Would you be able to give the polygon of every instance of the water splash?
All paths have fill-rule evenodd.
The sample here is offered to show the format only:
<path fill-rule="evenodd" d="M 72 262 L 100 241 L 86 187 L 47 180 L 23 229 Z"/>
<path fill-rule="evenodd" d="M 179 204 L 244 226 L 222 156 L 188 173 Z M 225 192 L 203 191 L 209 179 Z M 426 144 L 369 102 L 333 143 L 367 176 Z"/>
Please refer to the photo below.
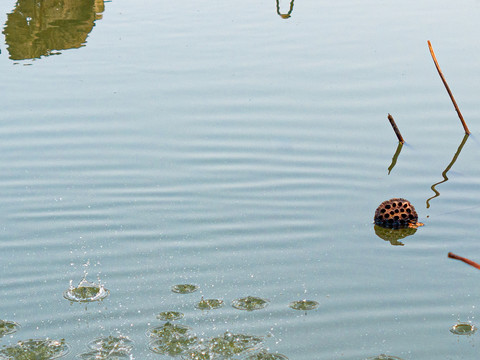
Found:
<path fill-rule="evenodd" d="M 236 299 L 232 301 L 232 306 L 237 309 L 241 310 L 252 311 L 261 309 L 265 308 L 268 304 L 269 300 L 257 297 L 249 296 L 248 297 Z"/>
<path fill-rule="evenodd" d="M 476 329 L 475 325 L 474 325 L 470 323 L 469 322 L 465 323 L 460 322 L 451 327 L 450 332 L 451 332 L 456 335 L 471 335 L 475 333 Z"/>
<path fill-rule="evenodd" d="M 109 335 L 111 336 L 101 337 L 96 339 L 88 343 L 88 347 L 93 350 L 102 351 L 119 351 L 130 352 L 133 347 L 133 341 L 127 337 L 122 335 L 115 336 Z"/>
<path fill-rule="evenodd" d="M 15 322 L 11 321 L 0 320 L 0 338 L 1 338 L 6 335 L 11 334 L 16 332 L 20 326 L 20 325 Z"/>
<path fill-rule="evenodd" d="M 157 319 L 165 321 L 172 321 L 182 319 L 184 316 L 184 314 L 180 312 L 172 311 L 166 311 L 160 313 L 156 316 L 157 318 Z"/>
<path fill-rule="evenodd" d="M 178 293 L 181 294 L 187 294 L 192 293 L 198 290 L 199 288 L 199 286 L 198 285 L 190 284 L 177 284 L 179 285 L 174 285 L 172 288 L 172 292 Z"/>
<path fill-rule="evenodd" d="M 196 308 L 202 310 L 208 310 L 217 309 L 223 307 L 224 303 L 222 300 L 218 299 L 205 299 L 202 297 L 200 301 L 195 305 Z"/>
<path fill-rule="evenodd" d="M 92 351 L 83 353 L 78 355 L 79 358 L 85 360 L 132 360 L 133 358 L 131 351 L 133 347 L 133 341 L 127 337 L 122 335 L 110 336 L 98 338 L 88 343 L 88 347 L 94 351 Z"/>
<path fill-rule="evenodd" d="M 313 310 L 317 308 L 318 308 L 319 304 L 318 302 L 311 300 L 300 300 L 298 301 L 294 301 L 289 304 L 289 307 L 295 310 L 299 310 L 306 311 Z"/>
<path fill-rule="evenodd" d="M 228 358 L 237 355 L 241 354 L 247 351 L 252 351 L 258 348 L 263 342 L 263 338 L 250 335 L 242 334 L 234 334 L 227 331 L 222 336 L 211 339 L 209 345 L 211 352 L 217 355 Z"/>
<path fill-rule="evenodd" d="M 63 297 L 68 300 L 74 302 L 92 302 L 101 300 L 105 298 L 109 295 L 109 290 L 105 288 L 103 284 L 101 284 L 99 279 L 97 284 L 88 281 L 86 278 L 87 273 L 85 272 L 84 276 L 77 286 L 73 286 L 73 282 L 74 281 L 70 280 L 70 285 L 68 290 L 63 293 Z"/>
<path fill-rule="evenodd" d="M 191 329 L 187 326 L 168 323 L 167 321 L 164 325 L 152 328 L 147 331 L 147 336 L 153 338 L 148 345 L 149 350 L 155 353 L 170 356 L 176 356 L 184 354 L 188 352 L 188 350 L 198 344 L 198 339 L 195 335 L 191 333 Z"/>
<path fill-rule="evenodd" d="M 146 335 L 147 337 L 158 338 L 168 338 L 182 336 L 187 336 L 191 332 L 191 328 L 187 326 L 178 324 L 174 324 L 167 322 L 160 326 L 154 327 L 147 330 Z"/>
<path fill-rule="evenodd" d="M 246 360 L 288 360 L 288 359 L 285 355 L 277 353 L 271 353 L 266 350 L 261 350 L 261 351 L 255 354 L 251 355 L 246 358 Z"/>
<path fill-rule="evenodd" d="M 59 358 L 66 355 L 69 352 L 69 348 L 64 339 L 59 340 L 41 339 L 33 340 L 35 339 L 28 339 L 30 340 L 20 341 L 16 344 L 12 346 L 4 346 L 0 351 L 0 358 L 7 360 L 46 360 Z"/>

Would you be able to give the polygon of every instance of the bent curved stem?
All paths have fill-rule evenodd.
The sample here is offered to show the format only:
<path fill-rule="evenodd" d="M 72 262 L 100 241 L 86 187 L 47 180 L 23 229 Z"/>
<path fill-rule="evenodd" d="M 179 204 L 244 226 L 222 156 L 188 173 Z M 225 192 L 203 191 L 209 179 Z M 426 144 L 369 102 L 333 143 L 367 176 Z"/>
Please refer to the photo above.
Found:
<path fill-rule="evenodd" d="M 392 169 L 393 169 L 397 162 L 398 156 L 400 155 L 403 145 L 403 143 L 399 142 L 399 143 L 396 150 L 395 154 L 393 155 L 391 164 L 388 169 L 388 173 L 389 175 Z"/>
<path fill-rule="evenodd" d="M 435 195 L 428 199 L 427 199 L 426 203 L 426 207 L 429 208 L 430 206 L 429 202 L 433 199 L 439 196 L 440 196 L 440 194 L 436 189 L 435 187 L 440 184 L 446 182 L 448 179 L 447 174 L 456 161 L 462 150 L 469 136 L 469 134 L 465 134 L 452 160 L 442 173 L 443 180 L 432 185 L 431 188 Z"/>

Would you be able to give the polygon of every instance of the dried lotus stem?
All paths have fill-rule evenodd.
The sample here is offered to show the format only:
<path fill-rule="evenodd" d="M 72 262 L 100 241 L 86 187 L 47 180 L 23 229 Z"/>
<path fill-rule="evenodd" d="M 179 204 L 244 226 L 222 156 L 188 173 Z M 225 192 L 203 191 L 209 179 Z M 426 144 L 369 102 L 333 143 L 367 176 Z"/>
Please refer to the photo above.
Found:
<path fill-rule="evenodd" d="M 457 255 L 450 252 L 448 253 L 448 257 L 454 259 L 462 261 L 478 269 L 480 269 L 480 264 L 477 263 L 473 261 L 463 257 Z"/>
<path fill-rule="evenodd" d="M 438 63 L 430 41 L 427 41 L 432 58 L 437 69 L 439 75 L 449 95 L 457 113 L 460 119 L 466 134 L 470 134 L 470 132 L 462 115 L 459 108 L 449 87 L 443 75 Z"/>
<path fill-rule="evenodd" d="M 404 140 L 394 120 L 394 119 L 391 114 L 388 114 L 388 120 L 389 120 L 392 127 L 398 139 L 401 144 L 404 144 Z"/>

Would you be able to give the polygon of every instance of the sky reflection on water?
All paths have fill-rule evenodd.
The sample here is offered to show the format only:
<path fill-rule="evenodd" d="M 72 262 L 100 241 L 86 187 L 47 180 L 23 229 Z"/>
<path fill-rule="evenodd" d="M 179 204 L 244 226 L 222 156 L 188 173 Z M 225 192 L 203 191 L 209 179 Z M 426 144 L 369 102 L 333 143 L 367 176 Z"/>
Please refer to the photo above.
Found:
<path fill-rule="evenodd" d="M 72 355 L 99 356 L 86 346 L 93 340 L 121 334 L 136 344 L 125 356 L 153 360 L 159 356 L 148 348 L 147 330 L 159 326 L 158 314 L 184 314 L 180 321 L 202 339 L 221 339 L 232 333 L 260 337 L 264 343 L 253 358 L 285 354 L 279 358 L 352 360 L 398 356 L 405 360 L 435 357 L 457 359 L 476 356 L 476 335 L 460 337 L 449 331 L 454 324 L 477 320 L 477 271 L 447 260 L 449 250 L 480 260 L 480 243 L 476 241 L 480 211 L 478 144 L 473 138 L 458 145 L 461 129 L 429 56 L 425 40 L 432 40 L 467 122 L 475 133 L 480 89 L 476 32 L 480 7 L 473 1 L 459 5 L 448 1 L 407 2 L 381 1 L 325 3 L 312 0 L 218 3 L 113 0 L 105 12 L 101 1 L 59 1 L 61 16 L 49 0 L 0 4 L 5 38 L 0 56 L 3 125 L 0 129 L 0 255 L 2 318 L 22 326 L 1 340 L 7 346 L 25 339 L 66 339 Z M 393 232 L 373 225 L 374 210 L 382 201 L 403 196 L 414 204 L 424 228 Z M 72 279 L 80 280 L 83 266 L 88 260 L 91 279 L 100 278 L 111 293 L 102 302 L 72 304 L 61 296 Z M 235 299 L 269 299 L 267 307 L 254 311 L 242 311 L 230 306 Z M 389 112 L 396 117 L 407 143 L 392 154 L 397 144 L 386 117 Z M 306 299 L 319 307 L 312 311 L 296 311 L 288 305 Z M 196 309 L 201 300 L 222 299 L 224 307 Z M 425 202 L 439 186 L 442 194 L 425 206 Z M 175 352 L 157 341 L 155 351 Z M 195 284 L 196 292 L 181 291 L 184 284 Z"/>

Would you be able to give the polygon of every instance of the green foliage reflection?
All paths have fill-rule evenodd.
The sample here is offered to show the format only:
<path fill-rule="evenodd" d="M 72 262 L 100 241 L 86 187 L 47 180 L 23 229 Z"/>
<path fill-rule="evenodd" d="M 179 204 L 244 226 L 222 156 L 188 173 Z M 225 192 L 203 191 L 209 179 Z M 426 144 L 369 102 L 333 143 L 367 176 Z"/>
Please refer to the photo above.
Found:
<path fill-rule="evenodd" d="M 8 47 L 10 59 L 16 60 L 32 59 L 59 53 L 53 51 L 83 47 L 87 37 L 94 26 L 95 20 L 101 19 L 101 14 L 104 10 L 103 0 L 18 0 L 15 8 L 12 13 L 8 14 L 3 33 Z"/>

